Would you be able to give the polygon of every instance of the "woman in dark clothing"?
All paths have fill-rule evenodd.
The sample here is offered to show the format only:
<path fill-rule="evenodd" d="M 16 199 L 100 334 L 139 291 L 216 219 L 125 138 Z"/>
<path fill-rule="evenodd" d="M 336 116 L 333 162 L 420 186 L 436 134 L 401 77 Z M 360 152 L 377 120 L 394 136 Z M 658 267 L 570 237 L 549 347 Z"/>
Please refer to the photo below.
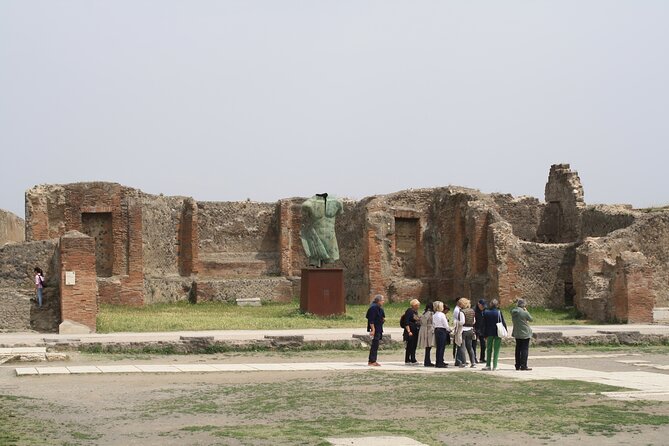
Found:
<path fill-rule="evenodd" d="M 420 317 L 417 310 L 418 310 L 420 303 L 417 299 L 410 300 L 410 306 L 406 311 L 404 315 L 405 327 L 403 337 L 406 343 L 405 364 L 418 364 L 415 356 L 417 347 L 420 325 Z"/>
<path fill-rule="evenodd" d="M 501 338 L 498 333 L 497 326 L 497 322 L 502 322 L 504 327 L 507 328 L 507 326 L 502 313 L 498 308 L 498 303 L 497 299 L 493 299 L 490 303 L 489 309 L 488 309 L 483 312 L 484 329 L 484 336 L 486 339 L 487 346 L 486 357 L 487 357 L 486 366 L 483 370 L 490 371 L 490 370 L 497 370 L 497 366 L 500 348 L 501 346 Z M 492 361 L 492 369 L 491 368 L 491 359 Z"/>
<path fill-rule="evenodd" d="M 483 333 L 483 312 L 486 308 L 486 301 L 481 298 L 475 308 L 475 321 L 474 328 L 476 336 L 479 342 L 480 347 L 479 362 L 485 362 L 485 356 L 486 344 L 485 339 Z M 473 346 L 476 351 L 476 341 L 474 341 Z"/>

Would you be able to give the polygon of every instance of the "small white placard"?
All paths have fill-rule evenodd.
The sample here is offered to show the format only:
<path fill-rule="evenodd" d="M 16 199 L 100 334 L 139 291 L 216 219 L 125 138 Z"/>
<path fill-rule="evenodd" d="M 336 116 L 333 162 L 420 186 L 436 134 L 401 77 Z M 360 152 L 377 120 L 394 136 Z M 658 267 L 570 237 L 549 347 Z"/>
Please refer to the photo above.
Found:
<path fill-rule="evenodd" d="M 66 271 L 65 274 L 65 285 L 75 285 L 76 283 L 76 275 L 74 271 Z"/>

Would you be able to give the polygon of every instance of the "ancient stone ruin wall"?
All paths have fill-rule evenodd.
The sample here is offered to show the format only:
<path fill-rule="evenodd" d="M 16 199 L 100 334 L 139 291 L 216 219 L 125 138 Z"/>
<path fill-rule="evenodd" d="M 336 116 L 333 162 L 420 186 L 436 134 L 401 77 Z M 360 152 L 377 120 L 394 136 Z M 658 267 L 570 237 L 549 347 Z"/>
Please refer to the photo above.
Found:
<path fill-rule="evenodd" d="M 426 246 L 427 212 L 434 197 L 434 190 L 423 189 L 404 191 L 384 196 L 370 198 L 365 205 L 366 216 L 365 229 L 363 235 L 363 267 L 364 271 L 363 282 L 363 290 L 368 290 L 367 295 L 384 294 L 390 300 L 405 300 L 413 298 L 425 299 L 433 296 L 431 289 L 432 269 L 428 259 L 430 247 Z"/>
<path fill-rule="evenodd" d="M 367 303 L 369 299 L 369 292 L 364 283 L 364 276 L 365 266 L 363 262 L 364 254 L 364 245 L 366 206 L 365 200 L 359 202 L 343 199 L 344 213 L 337 217 L 335 230 L 340 252 L 340 260 L 333 266 L 344 268 L 344 275 L 346 298 L 347 302 L 354 303 Z M 304 264 L 308 262 L 300 243 L 300 255 Z M 299 296 L 299 291 L 294 294 Z"/>
<path fill-rule="evenodd" d="M 26 213 L 27 217 L 26 234 L 28 240 L 43 240 L 62 236 L 68 231 L 75 230 L 94 237 L 96 245 L 96 266 L 100 302 L 130 305 L 142 305 L 144 301 L 143 279 L 142 212 L 139 191 L 115 183 L 94 182 L 49 186 L 36 186 L 26 192 Z"/>
<path fill-rule="evenodd" d="M 495 201 L 495 209 L 502 219 L 510 223 L 512 227 L 514 235 L 522 240 L 534 242 L 539 241 L 537 237 L 537 233 L 546 205 L 533 197 L 514 197 L 509 194 L 492 194 L 491 198 Z"/>
<path fill-rule="evenodd" d="M 25 241 L 25 223 L 23 219 L 10 212 L 0 209 L 0 247 L 6 243 L 19 243 Z"/>
<path fill-rule="evenodd" d="M 200 274 L 204 276 L 213 276 L 228 277 L 236 275 L 242 277 L 255 277 L 280 274 L 279 209 L 276 203 L 261 203 L 246 201 L 248 202 L 198 202 L 198 218 Z"/>
<path fill-rule="evenodd" d="M 593 205 L 595 206 L 588 206 L 582 211 L 581 216 L 580 240 L 590 237 L 601 237 L 606 236 L 614 231 L 628 227 L 636 221 L 636 216 L 637 212 L 626 206 Z"/>
<path fill-rule="evenodd" d="M 575 300 L 577 308 L 594 320 L 613 320 L 635 322 L 653 322 L 652 308 L 669 306 L 669 212 L 648 215 L 638 213 L 634 224 L 624 229 L 617 230 L 605 237 L 588 238 L 578 247 L 574 269 Z"/>
<path fill-rule="evenodd" d="M 655 306 L 669 306 L 669 251 L 669 212 L 643 213 L 624 206 L 585 206 L 579 176 L 566 165 L 553 165 L 546 186 L 546 204 L 532 198 L 499 194 L 487 195 L 473 189 L 453 187 L 401 191 L 390 195 L 369 197 L 359 201 L 344 200 L 344 212 L 335 222 L 341 258 L 334 266 L 345 268 L 346 301 L 366 303 L 377 292 L 393 300 L 442 300 L 451 304 L 458 297 L 498 299 L 506 306 L 522 296 L 531 304 L 555 308 L 572 304 L 592 318 L 646 321 Z M 26 192 L 27 234 L 30 240 L 50 240 L 74 229 L 94 238 L 98 302 L 136 305 L 183 300 L 200 301 L 231 301 L 239 297 L 259 297 L 264 300 L 286 301 L 299 294 L 301 269 L 307 265 L 300 238 L 301 204 L 306 198 L 292 198 L 273 203 L 237 202 L 197 202 L 191 198 L 155 196 L 113 183 L 80 183 L 68 185 L 38 186 Z"/>
<path fill-rule="evenodd" d="M 144 303 L 173 302 L 183 300 L 187 300 L 191 292 L 192 282 L 189 278 L 182 277 L 181 264 L 182 234 L 180 230 L 184 211 L 184 205 L 189 199 L 182 197 L 171 197 L 142 194 L 141 199 L 142 221 L 142 245 L 144 274 L 143 285 Z M 190 277 L 190 268 L 186 276 Z"/>
<path fill-rule="evenodd" d="M 55 257 L 56 242 L 52 240 L 8 244 L 0 247 L 0 331 L 25 331 L 30 330 L 53 331 L 57 329 L 59 310 L 58 301 L 58 282 L 59 270 L 54 261 Z M 46 282 L 48 286 L 44 289 L 44 310 L 38 311 L 29 299 L 35 296 L 34 274 L 33 269 L 37 266 L 43 269 Z"/>
<path fill-rule="evenodd" d="M 583 190 L 578 173 L 571 170 L 569 164 L 558 164 L 551 166 L 549 177 L 545 190 L 545 198 L 546 204 L 537 233 L 538 241 L 549 243 L 575 242 L 579 239 L 581 223 L 581 213 L 585 206 Z"/>

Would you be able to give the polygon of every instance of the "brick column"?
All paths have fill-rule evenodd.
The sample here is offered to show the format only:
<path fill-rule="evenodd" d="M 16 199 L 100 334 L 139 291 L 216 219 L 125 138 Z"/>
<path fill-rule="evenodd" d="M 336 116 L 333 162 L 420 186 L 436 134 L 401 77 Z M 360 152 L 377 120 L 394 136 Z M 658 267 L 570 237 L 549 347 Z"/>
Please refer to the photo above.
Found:
<path fill-rule="evenodd" d="M 97 298 L 96 264 L 95 249 L 95 239 L 77 231 L 70 231 L 60 238 L 60 262 L 61 318 L 62 322 L 60 326 L 61 331 L 73 328 L 80 332 L 86 329 L 75 324 L 81 324 L 92 332 L 96 332 L 96 318 L 98 309 Z"/>
<path fill-rule="evenodd" d="M 278 204 L 279 220 L 279 229 L 280 233 L 279 238 L 280 264 L 281 275 L 285 277 L 293 275 L 292 234 L 292 223 L 293 217 L 292 206 L 292 202 L 288 200 L 280 200 Z"/>

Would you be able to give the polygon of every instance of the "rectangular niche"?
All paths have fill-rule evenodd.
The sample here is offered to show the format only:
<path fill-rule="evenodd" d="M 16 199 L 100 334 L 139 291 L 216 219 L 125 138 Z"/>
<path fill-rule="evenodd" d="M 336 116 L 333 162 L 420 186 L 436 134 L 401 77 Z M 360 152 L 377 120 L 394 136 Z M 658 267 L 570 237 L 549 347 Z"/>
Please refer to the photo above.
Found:
<path fill-rule="evenodd" d="M 395 218 L 395 241 L 396 273 L 407 278 L 413 278 L 417 277 L 416 264 L 418 241 L 419 219 L 415 218 Z"/>
<path fill-rule="evenodd" d="M 101 213 L 82 213 L 82 228 L 84 233 L 95 239 L 96 272 L 98 277 L 111 277 L 113 274 L 113 245 L 112 214 L 109 212 Z"/>

